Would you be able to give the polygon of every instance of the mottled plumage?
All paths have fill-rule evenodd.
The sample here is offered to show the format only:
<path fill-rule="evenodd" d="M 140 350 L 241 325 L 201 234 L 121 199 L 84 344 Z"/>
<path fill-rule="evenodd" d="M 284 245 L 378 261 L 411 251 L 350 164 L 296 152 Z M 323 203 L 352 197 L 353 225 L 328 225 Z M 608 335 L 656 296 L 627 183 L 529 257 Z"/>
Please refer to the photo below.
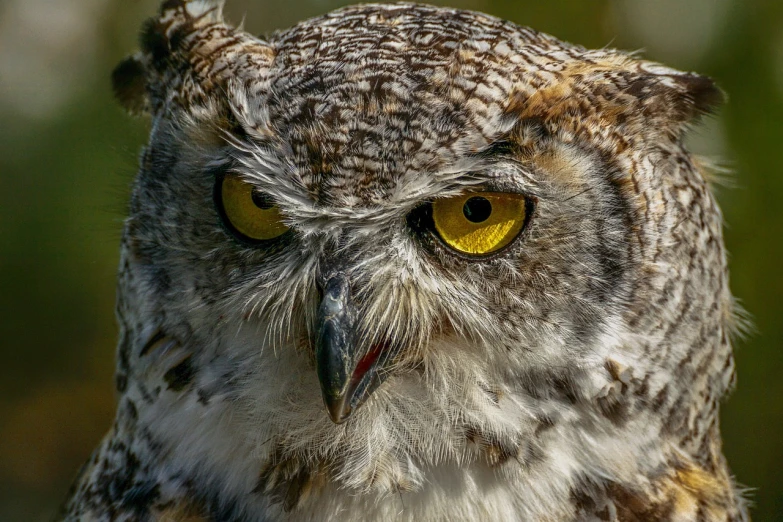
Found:
<path fill-rule="evenodd" d="M 344 8 L 261 40 L 223 23 L 220 2 L 168 0 L 142 31 L 142 51 L 122 63 L 113 74 L 116 94 L 125 107 L 153 118 L 123 235 L 117 311 L 121 329 L 117 369 L 118 411 L 114 425 L 77 480 L 62 513 L 65 520 L 603 520 L 743 521 L 748 515 L 722 455 L 718 421 L 719 402 L 735 380 L 730 338 L 735 320 L 718 209 L 698 161 L 682 145 L 687 126 L 722 100 L 711 79 L 670 69 L 615 50 L 588 50 L 484 14 L 410 4 L 370 5 Z M 453 251 L 432 227 L 433 201 L 470 192 L 524 195 L 525 227 L 509 245 L 489 255 L 472 257 Z M 258 208 L 276 204 L 288 231 L 273 240 L 248 244 L 227 230 L 217 188 L 227 174 L 252 184 Z M 349 406 L 331 384 L 365 376 L 373 382 Z M 354 374 L 331 373 L 334 353 L 350 358 Z"/>

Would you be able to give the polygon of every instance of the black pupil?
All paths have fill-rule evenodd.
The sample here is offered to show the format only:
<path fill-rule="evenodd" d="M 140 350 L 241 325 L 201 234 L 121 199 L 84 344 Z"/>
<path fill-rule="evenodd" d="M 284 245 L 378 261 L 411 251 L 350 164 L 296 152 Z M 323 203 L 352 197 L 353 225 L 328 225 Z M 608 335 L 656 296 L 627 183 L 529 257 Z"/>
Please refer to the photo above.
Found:
<path fill-rule="evenodd" d="M 259 190 L 254 189 L 251 194 L 252 200 L 255 205 L 259 208 L 263 210 L 268 210 L 274 206 L 274 202 L 271 197 L 267 194 Z"/>
<path fill-rule="evenodd" d="M 488 219 L 492 212 L 492 205 L 485 197 L 475 196 L 477 197 L 472 197 L 466 201 L 463 207 L 463 214 L 468 220 L 474 223 L 480 223 Z"/>

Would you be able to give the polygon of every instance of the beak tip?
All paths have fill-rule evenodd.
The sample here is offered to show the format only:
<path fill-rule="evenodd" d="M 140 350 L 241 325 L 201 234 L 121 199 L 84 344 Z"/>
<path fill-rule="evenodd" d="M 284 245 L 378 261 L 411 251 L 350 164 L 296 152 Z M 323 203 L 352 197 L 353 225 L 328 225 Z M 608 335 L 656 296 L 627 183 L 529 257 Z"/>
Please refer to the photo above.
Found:
<path fill-rule="evenodd" d="M 325 401 L 328 414 L 333 423 L 338 425 L 343 423 L 352 415 L 352 408 L 346 405 L 344 400 L 340 400 L 336 401 Z"/>
<path fill-rule="evenodd" d="M 336 418 L 330 415 L 330 418 L 335 425 L 340 425 L 344 423 L 348 418 L 350 415 L 345 416 L 341 418 Z"/>

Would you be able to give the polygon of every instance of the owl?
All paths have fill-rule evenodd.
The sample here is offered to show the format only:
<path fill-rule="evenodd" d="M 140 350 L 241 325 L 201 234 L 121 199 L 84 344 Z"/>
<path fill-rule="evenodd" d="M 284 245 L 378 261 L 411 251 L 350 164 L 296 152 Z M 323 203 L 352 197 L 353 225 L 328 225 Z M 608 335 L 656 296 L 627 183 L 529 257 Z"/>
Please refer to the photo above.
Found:
<path fill-rule="evenodd" d="M 62 510 L 61 520 L 182 521 L 414 520 L 419 521 L 747 521 L 746 506 L 722 456 L 718 406 L 736 378 L 731 348 L 736 306 L 730 294 L 720 212 L 707 184 L 705 166 L 682 145 L 686 130 L 723 100 L 713 81 L 609 49 L 589 50 L 484 14 L 408 3 L 346 7 L 261 39 L 223 22 L 221 1 L 167 0 L 142 30 L 140 51 L 121 63 L 112 75 L 116 96 L 129 111 L 151 117 L 150 141 L 143 151 L 123 233 L 117 305 L 120 334 L 116 369 L 117 415 L 110 430 L 81 471 Z"/>

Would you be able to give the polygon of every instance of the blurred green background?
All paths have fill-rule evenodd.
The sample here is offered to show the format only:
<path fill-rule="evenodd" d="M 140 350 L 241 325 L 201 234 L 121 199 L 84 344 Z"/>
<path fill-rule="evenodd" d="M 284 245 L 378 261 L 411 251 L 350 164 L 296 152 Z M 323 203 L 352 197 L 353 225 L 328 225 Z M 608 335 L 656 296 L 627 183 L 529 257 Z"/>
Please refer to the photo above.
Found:
<path fill-rule="evenodd" d="M 146 121 L 127 118 L 111 98 L 108 78 L 112 67 L 135 47 L 138 27 L 157 7 L 158 0 L 2 0 L 0 10 L 0 361 L 0 521 L 45 521 L 56 508 L 77 469 L 110 424 L 114 407 L 112 377 L 116 329 L 113 316 L 114 289 L 120 229 L 139 148 L 145 140 Z M 645 57 L 712 76 L 729 95 L 729 104 L 692 134 L 693 150 L 715 158 L 734 172 L 717 192 L 726 217 L 726 240 L 731 256 L 732 289 L 755 320 L 756 331 L 736 347 L 739 387 L 721 412 L 726 454 L 739 482 L 749 487 L 756 521 L 783 520 L 783 228 L 783 124 L 783 0 L 475 0 L 453 0 L 452 6 L 481 10 L 586 46 L 643 50 Z M 284 3 L 228 0 L 228 19 L 237 22 L 246 15 L 246 28 L 262 34 L 348 3 L 323 0 L 289 0 Z"/>

